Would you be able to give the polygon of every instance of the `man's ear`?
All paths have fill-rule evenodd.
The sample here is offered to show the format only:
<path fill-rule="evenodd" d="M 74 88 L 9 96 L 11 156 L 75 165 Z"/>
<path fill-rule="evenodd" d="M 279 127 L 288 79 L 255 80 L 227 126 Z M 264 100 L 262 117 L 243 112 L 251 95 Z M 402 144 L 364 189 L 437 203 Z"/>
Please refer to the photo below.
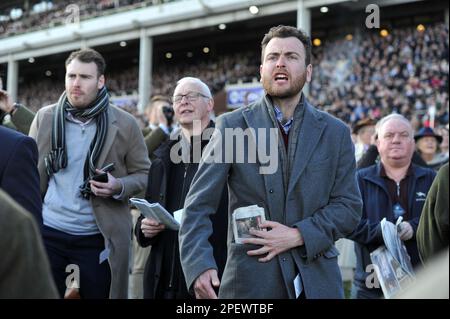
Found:
<path fill-rule="evenodd" d="M 103 87 L 105 84 L 105 79 L 104 75 L 100 75 L 99 79 L 98 80 L 98 86 L 97 84 L 98 89 L 104 88 Z"/>
<path fill-rule="evenodd" d="M 312 76 L 312 68 L 313 70 L 312 64 L 309 64 L 306 68 L 306 82 L 309 83 L 311 82 Z"/>
<path fill-rule="evenodd" d="M 213 110 L 214 106 L 214 101 L 213 97 L 209 99 L 207 107 L 208 112 L 211 112 Z"/>

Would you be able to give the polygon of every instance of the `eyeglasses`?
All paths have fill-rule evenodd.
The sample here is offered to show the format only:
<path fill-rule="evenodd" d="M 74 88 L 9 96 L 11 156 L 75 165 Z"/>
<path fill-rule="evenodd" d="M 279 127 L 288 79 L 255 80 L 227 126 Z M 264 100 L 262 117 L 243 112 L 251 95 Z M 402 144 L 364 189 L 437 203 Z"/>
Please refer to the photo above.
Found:
<path fill-rule="evenodd" d="M 189 102 L 193 102 L 197 100 L 200 97 L 208 98 L 209 99 L 210 97 L 198 92 L 189 92 L 189 93 L 182 95 L 176 95 L 172 97 L 172 101 L 174 104 L 178 104 L 182 102 L 183 97 L 187 97 L 186 98 Z"/>

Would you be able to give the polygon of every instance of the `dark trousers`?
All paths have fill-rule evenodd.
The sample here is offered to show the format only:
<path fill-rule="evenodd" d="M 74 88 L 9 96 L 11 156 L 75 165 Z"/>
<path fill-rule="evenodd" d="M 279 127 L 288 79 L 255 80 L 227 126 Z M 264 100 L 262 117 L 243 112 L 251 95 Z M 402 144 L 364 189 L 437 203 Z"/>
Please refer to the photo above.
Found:
<path fill-rule="evenodd" d="M 107 259 L 99 265 L 99 257 L 101 252 L 105 249 L 103 236 L 100 234 L 85 236 L 79 236 L 71 235 L 43 225 L 43 238 L 50 262 L 54 279 L 61 297 L 64 296 L 66 289 L 66 280 L 70 275 L 73 279 L 74 269 L 79 268 L 79 289 L 80 297 L 84 299 L 104 299 L 109 297 L 111 278 L 110 268 Z"/>

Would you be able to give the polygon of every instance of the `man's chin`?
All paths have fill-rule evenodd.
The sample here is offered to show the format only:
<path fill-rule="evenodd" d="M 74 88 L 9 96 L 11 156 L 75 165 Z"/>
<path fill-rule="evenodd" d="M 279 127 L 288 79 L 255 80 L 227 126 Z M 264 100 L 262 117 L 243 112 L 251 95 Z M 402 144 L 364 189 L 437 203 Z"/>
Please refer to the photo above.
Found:
<path fill-rule="evenodd" d="M 298 94 L 300 90 L 296 90 L 296 89 L 291 87 L 289 88 L 272 88 L 268 90 L 267 91 L 267 92 L 271 97 L 281 99 L 293 98 L 294 97 Z"/>
<path fill-rule="evenodd" d="M 82 100 L 78 99 L 72 99 L 70 98 L 68 99 L 71 105 L 76 108 L 81 109 L 86 107 L 86 102 L 85 104 Z"/>

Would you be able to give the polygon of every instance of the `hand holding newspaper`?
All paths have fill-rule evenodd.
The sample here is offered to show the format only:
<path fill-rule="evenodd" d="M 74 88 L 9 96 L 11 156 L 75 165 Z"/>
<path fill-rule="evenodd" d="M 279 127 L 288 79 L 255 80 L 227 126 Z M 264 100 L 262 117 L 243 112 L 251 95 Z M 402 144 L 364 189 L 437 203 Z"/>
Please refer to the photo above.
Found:
<path fill-rule="evenodd" d="M 162 206 L 158 203 L 149 203 L 147 200 L 138 198 L 130 198 L 130 202 L 139 209 L 142 214 L 147 218 L 152 218 L 158 222 L 163 224 L 167 227 L 172 230 L 178 231 L 180 227 L 180 223 Z"/>
<path fill-rule="evenodd" d="M 370 254 L 371 261 L 375 267 L 375 270 L 384 295 L 386 299 L 392 298 L 405 287 L 405 285 L 414 279 L 414 274 L 409 255 L 405 247 L 398 234 L 400 230 L 402 219 L 400 216 L 395 225 L 384 218 L 380 224 L 385 245 L 381 246 Z"/>
<path fill-rule="evenodd" d="M 260 207 L 256 205 L 251 205 L 253 206 L 242 207 L 235 209 L 232 215 L 232 222 L 234 237 L 237 244 L 242 244 L 242 239 L 256 237 L 250 234 L 250 229 L 263 230 L 260 228 L 260 224 L 265 221 L 265 217 L 264 208 Z"/>

